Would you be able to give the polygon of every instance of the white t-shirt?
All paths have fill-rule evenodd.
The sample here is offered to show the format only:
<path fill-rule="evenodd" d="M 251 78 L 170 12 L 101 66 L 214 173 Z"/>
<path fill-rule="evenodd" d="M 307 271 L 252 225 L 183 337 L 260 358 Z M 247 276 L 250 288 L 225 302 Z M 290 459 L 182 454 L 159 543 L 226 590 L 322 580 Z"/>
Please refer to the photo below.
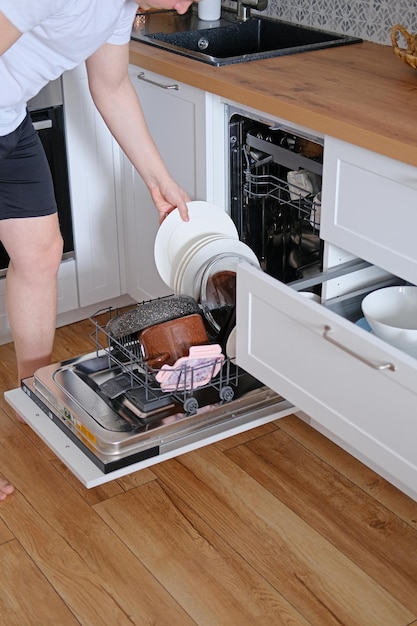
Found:
<path fill-rule="evenodd" d="M 65 71 L 76 67 L 106 42 L 114 44 L 124 44 L 129 41 L 134 17 L 138 4 L 133 0 L 0 0 L 0 11 L 23 33 L 16 43 L 0 57 L 0 137 L 14 131 L 24 118 L 27 101 L 38 93 L 45 84 L 58 77 Z"/>

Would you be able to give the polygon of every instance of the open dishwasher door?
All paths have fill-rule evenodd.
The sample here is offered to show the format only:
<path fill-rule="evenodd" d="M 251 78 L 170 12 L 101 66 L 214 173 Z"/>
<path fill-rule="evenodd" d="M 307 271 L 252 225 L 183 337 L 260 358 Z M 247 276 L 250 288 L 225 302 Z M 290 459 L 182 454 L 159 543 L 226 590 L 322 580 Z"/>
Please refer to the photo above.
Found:
<path fill-rule="evenodd" d="M 284 416 L 292 413 L 293 407 L 277 394 L 226 358 L 220 369 L 206 385 L 197 388 L 182 386 L 167 393 L 158 385 L 152 371 L 137 356 L 135 341 L 130 337 L 123 343 L 107 336 L 106 326 L 98 322 L 96 332 L 100 339 L 95 352 L 41 368 L 30 378 L 22 381 L 22 388 L 6 392 L 5 399 L 87 488 L 93 487 Z"/>

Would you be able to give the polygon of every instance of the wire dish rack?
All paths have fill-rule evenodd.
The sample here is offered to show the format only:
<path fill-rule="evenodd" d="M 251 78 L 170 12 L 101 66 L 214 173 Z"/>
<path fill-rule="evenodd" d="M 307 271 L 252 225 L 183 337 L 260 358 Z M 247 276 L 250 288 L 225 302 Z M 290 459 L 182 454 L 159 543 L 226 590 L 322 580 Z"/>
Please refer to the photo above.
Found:
<path fill-rule="evenodd" d="M 315 171 L 310 171 L 305 168 L 293 169 L 279 165 L 276 160 L 282 156 L 282 148 L 252 137 L 251 141 L 262 146 L 263 151 L 270 147 L 271 153 L 257 151 L 255 159 L 252 145 L 243 145 L 243 195 L 241 223 L 246 225 L 242 235 L 243 240 L 256 252 L 263 270 L 279 280 L 288 283 L 307 276 L 315 272 L 320 265 L 322 244 L 320 238 L 321 188 L 320 163 L 313 163 Z M 289 163 L 295 167 L 300 157 L 292 155 L 296 160 Z M 305 158 L 299 160 L 303 166 L 309 161 Z M 280 149 L 276 156 L 274 151 Z"/>
<path fill-rule="evenodd" d="M 107 330 L 108 323 L 122 312 L 118 309 L 110 307 L 99 310 L 89 318 L 94 327 L 90 336 L 95 345 L 97 356 L 108 356 L 108 369 L 117 368 L 119 374 L 109 381 L 105 393 L 110 398 L 114 387 L 114 396 L 123 393 L 125 398 L 145 411 L 153 411 L 175 401 L 182 404 L 185 413 L 195 414 L 200 406 L 196 393 L 205 388 L 213 388 L 217 392 L 220 401 L 229 402 L 234 398 L 236 389 L 243 371 L 229 358 L 221 354 L 193 361 L 194 365 L 190 366 L 187 361 L 176 367 L 163 366 L 160 370 L 148 366 L 144 359 L 141 345 L 136 333 L 116 338 Z M 157 379 L 164 379 L 162 385 Z"/>
<path fill-rule="evenodd" d="M 268 171 L 268 162 L 272 162 L 272 157 L 261 164 L 255 163 L 251 160 L 246 148 L 244 148 L 244 153 L 246 164 L 244 172 L 245 179 L 243 190 L 245 196 L 250 199 L 272 199 L 277 201 L 281 211 L 285 208 L 291 212 L 292 218 L 301 221 L 307 221 L 310 225 L 315 233 L 318 234 L 320 225 L 320 213 L 321 203 L 315 192 L 312 193 L 306 192 L 305 188 L 299 186 L 295 183 L 283 179 Z"/>

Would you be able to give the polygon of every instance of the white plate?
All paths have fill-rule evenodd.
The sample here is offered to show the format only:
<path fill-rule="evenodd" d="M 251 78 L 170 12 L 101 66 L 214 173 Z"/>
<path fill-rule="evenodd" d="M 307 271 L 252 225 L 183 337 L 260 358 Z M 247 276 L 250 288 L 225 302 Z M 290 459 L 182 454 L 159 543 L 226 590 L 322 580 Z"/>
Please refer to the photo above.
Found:
<path fill-rule="evenodd" d="M 173 285 L 169 285 L 173 288 L 174 293 L 179 293 L 179 288 L 181 283 L 182 277 L 187 266 L 194 254 L 195 254 L 208 243 L 215 240 L 221 239 L 227 237 L 224 235 L 209 235 L 191 245 L 190 249 L 185 253 L 180 261 L 176 261 L 172 269 L 172 273 L 173 277 L 171 281 Z"/>
<path fill-rule="evenodd" d="M 216 235 L 208 235 L 203 237 L 196 242 L 190 243 L 190 247 L 185 251 L 183 253 L 181 257 L 176 259 L 172 265 L 171 263 L 171 277 L 169 286 L 176 292 L 179 277 L 189 259 L 200 246 L 205 245 L 206 242 L 212 239 Z"/>
<path fill-rule="evenodd" d="M 174 293 L 177 293 L 178 286 L 182 275 L 185 268 L 189 261 L 196 252 L 207 243 L 220 237 L 220 236 L 211 234 L 201 238 L 199 241 L 193 243 L 190 247 L 182 256 L 182 258 L 178 261 L 178 257 L 172 267 L 172 288 L 174 289 Z"/>
<path fill-rule="evenodd" d="M 259 267 L 259 262 L 254 252 L 245 244 L 238 240 L 227 238 L 223 238 L 209 242 L 197 251 L 189 260 L 185 268 L 179 286 L 179 293 L 199 299 L 201 278 L 207 264 L 216 256 L 225 253 L 229 253 L 232 255 L 238 255 L 246 259 L 254 265 Z"/>
<path fill-rule="evenodd" d="M 190 220 L 184 223 L 177 209 L 171 212 L 162 223 L 157 232 L 154 248 L 154 256 L 157 269 L 163 281 L 168 285 L 171 279 L 172 265 L 176 255 L 189 244 L 196 241 L 202 237 L 211 234 L 220 234 L 238 240 L 237 230 L 232 220 L 224 210 L 211 203 L 200 201 L 187 202 Z"/>

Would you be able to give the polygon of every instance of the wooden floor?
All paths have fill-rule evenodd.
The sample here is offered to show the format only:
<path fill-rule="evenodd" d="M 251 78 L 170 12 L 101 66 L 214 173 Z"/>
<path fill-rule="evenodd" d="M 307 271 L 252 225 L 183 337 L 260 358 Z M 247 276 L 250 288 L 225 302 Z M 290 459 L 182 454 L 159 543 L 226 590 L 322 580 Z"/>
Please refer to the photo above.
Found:
<path fill-rule="evenodd" d="M 316 625 L 400 626 L 417 625 L 417 504 L 296 418 L 291 416 L 92 490 L 85 490 L 29 428 L 17 422 L 2 393 L 16 386 L 13 345 L 0 346 L 0 428 L 1 444 L 0 471 L 17 487 L 14 495 L 0 504 L 0 623 L 6 626 L 133 625 L 287 626 Z M 58 329 L 55 354 L 56 361 L 91 350 L 88 321 Z"/>

